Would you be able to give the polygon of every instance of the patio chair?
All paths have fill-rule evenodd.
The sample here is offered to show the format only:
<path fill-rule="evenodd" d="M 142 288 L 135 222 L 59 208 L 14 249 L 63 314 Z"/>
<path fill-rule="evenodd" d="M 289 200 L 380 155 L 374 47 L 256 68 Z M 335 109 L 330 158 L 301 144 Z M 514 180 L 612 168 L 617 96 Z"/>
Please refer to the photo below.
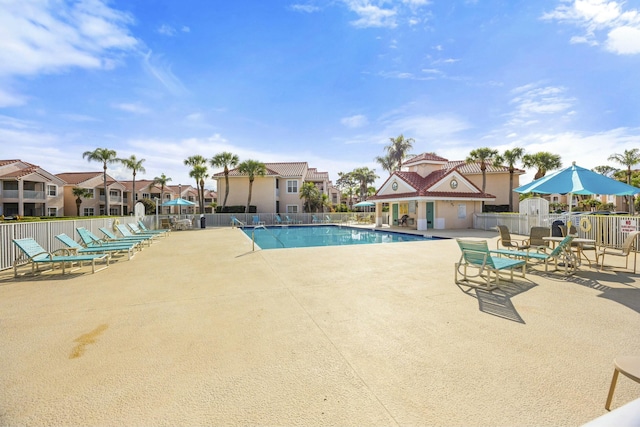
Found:
<path fill-rule="evenodd" d="M 500 286 L 500 281 L 501 271 L 506 270 L 510 275 L 509 279 L 503 280 L 513 281 L 514 273 L 514 269 L 518 268 L 522 268 L 522 277 L 525 277 L 526 271 L 526 260 L 494 257 L 491 254 L 486 240 L 472 240 L 456 239 L 462 253 L 460 259 L 455 265 L 455 284 L 478 288 L 490 291 Z M 475 274 L 469 272 L 470 268 Z M 457 277 L 461 275 L 460 279 Z"/>
<path fill-rule="evenodd" d="M 138 225 L 141 231 L 146 232 L 152 232 L 163 233 L 168 234 L 171 230 L 170 228 L 150 229 L 146 226 L 142 220 L 138 220 L 137 226 Z"/>
<path fill-rule="evenodd" d="M 600 270 L 602 270 L 604 266 L 604 260 L 606 255 L 612 256 L 625 257 L 625 269 L 628 269 L 628 259 L 632 252 L 634 253 L 634 267 L 633 272 L 636 273 L 637 242 L 636 241 L 640 233 L 640 231 L 634 231 L 629 233 L 623 242 L 622 247 L 618 249 L 609 247 L 605 247 L 600 251 L 596 251 L 596 264 L 600 263 Z"/>
<path fill-rule="evenodd" d="M 568 233 L 567 232 L 567 226 L 565 225 L 558 225 L 562 235 L 562 237 L 566 237 Z M 577 228 L 573 225 L 571 225 L 569 234 L 576 236 L 578 235 Z"/>
<path fill-rule="evenodd" d="M 130 260 L 135 254 L 135 246 L 130 245 L 95 247 L 89 247 L 83 246 L 64 233 L 55 236 L 55 238 L 66 245 L 69 250 L 74 254 L 97 253 L 105 253 L 109 254 L 114 253 L 127 252 L 128 260 Z"/>
<path fill-rule="evenodd" d="M 252 218 L 252 224 L 255 226 L 261 225 L 265 225 L 265 221 L 262 221 L 260 220 L 258 215 L 254 215 Z"/>
<path fill-rule="evenodd" d="M 175 228 L 174 224 L 172 224 L 171 220 L 168 218 L 163 218 L 165 219 L 161 219 L 161 225 L 162 229 L 169 230 L 174 230 Z"/>
<path fill-rule="evenodd" d="M 636 356 L 619 356 L 614 359 L 614 371 L 607 398 L 605 405 L 605 409 L 610 410 L 610 407 L 615 389 L 619 373 L 621 373 L 635 382 L 640 383 L 640 357 Z"/>
<path fill-rule="evenodd" d="M 75 263 L 90 262 L 92 267 L 92 273 L 102 270 L 108 267 L 109 263 L 109 258 L 107 254 L 91 254 L 73 255 L 69 249 L 59 249 L 53 252 L 47 252 L 34 238 L 23 238 L 21 239 L 13 239 L 14 244 L 19 248 L 21 252 L 14 262 L 14 277 L 18 276 L 17 270 L 19 265 L 25 264 L 20 262 L 26 256 L 26 264 L 32 264 L 32 274 L 34 275 L 40 264 L 51 264 L 52 270 L 57 262 L 61 264 L 62 274 L 65 273 L 67 263 Z M 96 271 L 95 264 L 96 260 L 101 260 L 105 262 L 105 266 Z"/>
<path fill-rule="evenodd" d="M 404 214 L 398 221 L 398 225 L 401 226 L 406 226 L 408 225 L 407 222 L 409 218 L 409 215 Z"/>
<path fill-rule="evenodd" d="M 167 233 L 167 231 L 163 230 L 142 230 L 137 224 L 133 223 L 128 223 L 125 225 L 127 225 L 133 234 L 133 235 L 138 236 L 153 236 L 166 237 Z"/>
<path fill-rule="evenodd" d="M 275 218 L 276 222 L 276 224 L 282 225 L 283 224 L 289 224 L 291 223 L 290 219 L 282 220 L 282 219 L 279 214 L 276 214 Z"/>
<path fill-rule="evenodd" d="M 312 223 L 314 224 L 323 223 L 323 221 L 319 219 L 316 215 L 312 215 Z"/>
<path fill-rule="evenodd" d="M 497 241 L 497 249 L 500 249 L 500 244 L 504 247 L 509 249 L 513 249 L 517 250 L 524 246 L 524 241 L 528 239 L 513 239 L 510 234 L 508 227 L 504 225 L 499 225 L 496 227 L 500 234 L 500 236 Z"/>
<path fill-rule="evenodd" d="M 546 252 L 549 248 L 550 242 L 546 240 L 542 238 L 551 236 L 551 228 L 549 227 L 533 226 L 530 231 L 530 235 L 528 239 L 523 241 L 523 245 L 518 249 L 523 250 L 527 250 L 534 249 L 538 251 Z"/>

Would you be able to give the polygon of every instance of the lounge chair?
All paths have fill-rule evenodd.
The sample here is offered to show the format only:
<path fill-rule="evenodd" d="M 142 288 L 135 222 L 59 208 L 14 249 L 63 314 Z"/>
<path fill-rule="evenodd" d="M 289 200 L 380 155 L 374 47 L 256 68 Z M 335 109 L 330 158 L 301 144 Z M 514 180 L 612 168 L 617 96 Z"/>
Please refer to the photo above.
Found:
<path fill-rule="evenodd" d="M 504 280 L 513 281 L 514 269 L 518 268 L 522 268 L 522 277 L 525 277 L 526 271 L 526 260 L 494 257 L 491 254 L 486 240 L 472 240 L 456 239 L 462 253 L 460 259 L 455 265 L 455 284 L 478 288 L 490 291 L 500 286 L 500 272 L 504 270 L 509 272 L 510 278 Z M 469 272 L 470 268 L 475 274 Z M 460 280 L 457 275 L 461 275 Z"/>
<path fill-rule="evenodd" d="M 135 237 L 136 236 L 153 236 L 166 237 L 167 233 L 167 231 L 161 230 L 142 230 L 137 224 L 133 223 L 127 223 L 127 225 Z"/>
<path fill-rule="evenodd" d="M 239 226 L 244 228 L 244 223 L 236 218 L 235 216 L 231 216 L 230 218 L 232 227 L 236 227 Z"/>
<path fill-rule="evenodd" d="M 265 225 L 265 221 L 262 221 L 260 220 L 258 215 L 254 215 L 252 218 L 252 224 L 255 226 L 261 225 Z"/>
<path fill-rule="evenodd" d="M 20 249 L 21 253 L 14 262 L 14 277 L 18 276 L 17 270 L 19 265 L 25 265 L 20 262 L 26 255 L 26 264 L 30 263 L 32 267 L 32 274 L 34 274 L 39 264 L 51 264 L 53 269 L 56 263 L 61 264 L 62 274 L 65 273 L 67 263 L 75 263 L 90 262 L 92 267 L 92 273 L 107 268 L 109 264 L 109 256 L 106 254 L 91 254 L 73 255 L 69 249 L 59 249 L 53 252 L 47 252 L 34 238 L 23 238 L 21 239 L 13 239 L 14 244 Z M 95 265 L 96 260 L 101 260 L 105 262 L 105 267 L 96 270 Z"/>
<path fill-rule="evenodd" d="M 499 225 L 496 227 L 500 234 L 500 236 L 497 241 L 497 249 L 500 249 L 500 244 L 504 247 L 509 249 L 513 249 L 517 250 L 524 246 L 524 241 L 528 239 L 513 239 L 510 234 L 508 227 L 503 225 Z"/>
<path fill-rule="evenodd" d="M 123 240 L 103 238 L 103 239 L 96 236 L 90 231 L 83 227 L 77 227 L 76 230 L 81 239 L 83 243 L 86 247 L 105 247 L 112 246 L 121 247 L 127 245 L 140 250 L 142 246 L 140 241 L 121 239 Z"/>
<path fill-rule="evenodd" d="M 276 222 L 276 224 L 282 225 L 283 224 L 290 224 L 291 221 L 288 219 L 283 221 L 279 214 L 276 214 L 275 218 Z"/>
<path fill-rule="evenodd" d="M 163 233 L 168 234 L 171 230 L 170 228 L 150 229 L 146 226 L 142 220 L 138 220 L 137 224 L 142 232 L 150 232 Z"/>
<path fill-rule="evenodd" d="M 325 215 L 325 221 L 323 222 L 327 223 L 331 223 L 332 221 L 331 217 L 329 215 Z"/>
<path fill-rule="evenodd" d="M 137 239 L 141 241 L 147 241 L 152 242 L 158 235 L 134 235 L 125 224 L 116 224 L 116 228 L 120 233 L 123 236 L 121 237 L 114 235 L 115 238 L 122 239 L 126 239 L 133 240 Z M 104 233 L 103 229 L 101 227 L 100 230 Z"/>
<path fill-rule="evenodd" d="M 133 236 L 127 237 L 125 236 L 121 237 L 112 232 L 108 229 L 104 227 L 100 227 L 99 229 L 103 234 L 107 242 L 113 244 L 114 242 L 119 243 L 128 242 L 130 243 L 145 244 L 148 246 L 150 246 L 152 240 L 148 238 L 140 236 Z"/>
<path fill-rule="evenodd" d="M 489 251 L 492 253 L 526 261 L 528 264 L 532 261 L 543 262 L 545 265 L 545 271 L 549 271 L 548 268 L 551 261 L 554 262 L 555 271 L 557 271 L 559 265 L 558 261 L 562 261 L 564 269 L 565 275 L 575 274 L 579 261 L 571 250 L 571 242 L 575 236 L 567 236 L 549 253 L 525 250 L 515 250 L 501 249 Z"/>
<path fill-rule="evenodd" d="M 312 223 L 315 224 L 323 223 L 323 221 L 319 219 L 316 215 L 312 215 Z"/>
<path fill-rule="evenodd" d="M 289 215 L 285 215 L 285 221 L 291 224 L 300 224 L 303 222 L 300 220 L 294 220 L 289 217 Z"/>
<path fill-rule="evenodd" d="M 637 242 L 637 239 L 640 234 L 640 231 L 630 232 L 623 242 L 622 247 L 619 249 L 608 247 L 603 247 L 601 251 L 596 251 L 596 264 L 600 263 L 600 270 L 602 270 L 604 266 L 604 260 L 606 255 L 612 256 L 625 257 L 625 269 L 628 269 L 628 260 L 631 253 L 634 253 L 634 267 L 633 272 L 636 273 Z"/>
<path fill-rule="evenodd" d="M 127 252 L 129 261 L 135 254 L 135 246 L 131 245 L 122 245 L 118 246 L 114 245 L 108 246 L 89 247 L 83 246 L 64 233 L 55 236 L 59 241 L 66 245 L 69 250 L 74 254 L 97 253 L 105 253 L 109 254 L 114 253 Z"/>

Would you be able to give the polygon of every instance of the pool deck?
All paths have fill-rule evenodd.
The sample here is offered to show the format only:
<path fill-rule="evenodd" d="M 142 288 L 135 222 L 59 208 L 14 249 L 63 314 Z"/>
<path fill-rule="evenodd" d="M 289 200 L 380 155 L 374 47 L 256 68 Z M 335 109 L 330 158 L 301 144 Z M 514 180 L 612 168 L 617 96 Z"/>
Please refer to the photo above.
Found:
<path fill-rule="evenodd" d="M 604 407 L 616 355 L 640 355 L 640 277 L 619 268 L 600 271 L 586 268 L 566 280 L 558 274 L 533 273 L 492 293 L 459 288 L 453 281 L 454 265 L 460 254 L 455 240 L 253 251 L 251 241 L 237 228 L 211 228 L 176 232 L 138 253 L 132 260 L 118 259 L 107 269 L 91 275 L 87 268 L 63 277 L 59 271 L 13 280 L 12 271 L 0 271 L 0 425 L 202 425 L 479 426 L 578 426 L 606 413 Z M 640 397 L 640 385 L 620 375 L 612 409 Z M 434 236 L 487 238 L 495 248 L 498 233 L 473 230 L 438 230 Z M 624 266 L 622 259 L 611 258 L 608 262 Z"/>

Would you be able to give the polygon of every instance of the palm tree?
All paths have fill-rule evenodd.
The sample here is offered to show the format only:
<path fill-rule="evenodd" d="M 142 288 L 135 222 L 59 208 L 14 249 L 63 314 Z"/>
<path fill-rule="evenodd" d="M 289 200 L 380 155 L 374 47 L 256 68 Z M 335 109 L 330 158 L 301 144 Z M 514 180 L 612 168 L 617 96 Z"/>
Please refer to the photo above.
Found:
<path fill-rule="evenodd" d="M 145 161 L 145 159 L 137 159 L 135 155 L 131 155 L 128 159 L 118 159 L 127 169 L 132 170 L 133 179 L 132 183 L 131 212 L 133 211 L 133 207 L 135 203 L 136 191 L 136 178 L 137 172 L 145 173 L 146 171 L 142 165 Z"/>
<path fill-rule="evenodd" d="M 504 163 L 508 164 L 509 172 L 509 206 L 510 212 L 514 212 L 513 201 L 513 184 L 515 169 L 515 163 L 523 157 L 524 153 L 524 149 L 516 147 L 510 150 L 505 150 L 502 156 L 497 156 L 494 160 L 494 164 L 498 165 Z"/>
<path fill-rule="evenodd" d="M 109 192 L 107 186 L 107 164 L 113 163 L 118 161 L 116 151 L 105 148 L 98 148 L 93 151 L 87 151 L 82 154 L 83 158 L 87 158 L 88 161 L 98 161 L 103 163 L 103 181 L 105 197 L 105 215 L 110 215 L 109 196 Z"/>
<path fill-rule="evenodd" d="M 313 208 L 319 204 L 320 198 L 320 193 L 316 185 L 312 182 L 305 182 L 302 186 L 300 190 L 300 198 L 305 200 L 305 212 L 311 212 Z"/>
<path fill-rule="evenodd" d="M 72 194 L 77 197 L 75 201 L 76 202 L 77 210 L 77 214 L 76 216 L 80 217 L 80 210 L 82 202 L 82 198 L 85 197 L 85 198 L 90 196 L 93 194 L 91 190 L 86 189 L 79 187 L 74 187 L 72 190 Z"/>
<path fill-rule="evenodd" d="M 631 184 L 632 176 L 632 172 L 631 167 L 636 164 L 640 163 L 640 150 L 635 148 L 630 150 L 624 150 L 624 154 L 614 154 L 609 156 L 608 160 L 616 162 L 622 165 L 627 166 L 626 175 L 626 180 L 628 185 L 633 185 Z M 634 195 L 629 196 L 629 213 L 634 216 Z"/>
<path fill-rule="evenodd" d="M 372 170 L 367 167 L 355 168 L 351 173 L 354 179 L 359 182 L 360 200 L 366 200 L 367 192 L 368 185 L 373 183 L 380 177 L 375 174 L 375 170 Z"/>
<path fill-rule="evenodd" d="M 353 197 L 354 189 L 357 184 L 352 172 L 338 172 L 339 179 L 336 181 L 336 185 L 340 190 L 342 194 L 346 194 L 348 197 L 348 203 L 350 208 L 352 208 L 353 202 Z"/>
<path fill-rule="evenodd" d="M 238 165 L 238 171 L 243 174 L 247 174 L 249 177 L 249 188 L 247 204 L 246 212 L 249 213 L 250 211 L 250 204 L 252 196 L 252 187 L 256 176 L 265 176 L 266 172 L 266 168 L 265 164 L 256 160 L 246 160 Z"/>
<path fill-rule="evenodd" d="M 534 180 L 544 177 L 546 175 L 547 171 L 562 168 L 561 156 L 547 152 L 539 152 L 534 154 L 525 154 L 522 158 L 524 168 L 537 168 L 537 172 L 534 176 Z"/>
<path fill-rule="evenodd" d="M 480 169 L 482 173 L 482 192 L 484 193 L 486 189 L 486 173 L 487 163 L 493 161 L 498 155 L 498 151 L 487 147 L 472 150 L 466 159 L 466 163 L 480 163 Z"/>
<path fill-rule="evenodd" d="M 160 202 L 161 206 L 164 200 L 163 196 L 164 190 L 167 184 L 167 183 L 171 181 L 171 178 L 167 177 L 163 172 L 160 177 L 154 177 L 153 181 L 153 185 L 160 185 L 161 187 L 161 193 Z"/>
<path fill-rule="evenodd" d="M 188 175 L 196 180 L 196 187 L 198 191 L 198 197 L 199 207 L 200 213 L 204 213 L 204 180 L 208 177 L 206 164 L 208 159 L 200 155 L 194 155 L 184 160 L 184 164 L 193 168 Z"/>
<path fill-rule="evenodd" d="M 394 138 L 389 138 L 391 142 L 388 146 L 385 147 L 388 155 L 394 162 L 397 167 L 396 171 L 397 170 L 401 170 L 403 160 L 405 159 L 409 151 L 413 148 L 413 143 L 416 141 L 412 138 L 405 138 L 402 133 L 398 137 Z"/>
<path fill-rule="evenodd" d="M 386 171 L 391 175 L 395 170 L 400 169 L 396 167 L 397 165 L 396 161 L 394 160 L 390 154 L 388 154 L 384 156 L 377 156 L 375 159 L 376 162 L 381 165 L 382 169 Z"/>
<path fill-rule="evenodd" d="M 216 154 L 210 161 L 210 164 L 214 167 L 224 167 L 225 185 L 225 196 L 223 201 L 222 210 L 226 207 L 227 200 L 229 192 L 229 167 L 233 168 L 237 166 L 239 162 L 239 157 L 236 155 L 229 152 L 224 152 Z"/>
<path fill-rule="evenodd" d="M 617 171 L 618 173 L 618 169 L 608 165 L 600 165 L 602 166 L 597 166 L 592 169 L 594 171 L 600 174 L 608 177 L 612 177 Z"/>

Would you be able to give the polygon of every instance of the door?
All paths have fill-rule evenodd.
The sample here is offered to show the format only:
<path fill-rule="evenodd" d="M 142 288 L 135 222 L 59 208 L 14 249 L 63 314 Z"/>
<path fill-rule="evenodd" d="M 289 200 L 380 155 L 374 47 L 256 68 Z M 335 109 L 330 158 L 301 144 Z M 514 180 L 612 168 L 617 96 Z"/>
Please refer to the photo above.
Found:
<path fill-rule="evenodd" d="M 433 229 L 434 227 L 434 222 L 433 224 L 434 218 L 434 202 L 427 202 L 426 205 L 426 211 L 427 229 Z"/>
<path fill-rule="evenodd" d="M 395 203 L 393 204 L 392 205 L 392 225 L 398 225 L 398 206 L 400 206 L 396 203 Z"/>

